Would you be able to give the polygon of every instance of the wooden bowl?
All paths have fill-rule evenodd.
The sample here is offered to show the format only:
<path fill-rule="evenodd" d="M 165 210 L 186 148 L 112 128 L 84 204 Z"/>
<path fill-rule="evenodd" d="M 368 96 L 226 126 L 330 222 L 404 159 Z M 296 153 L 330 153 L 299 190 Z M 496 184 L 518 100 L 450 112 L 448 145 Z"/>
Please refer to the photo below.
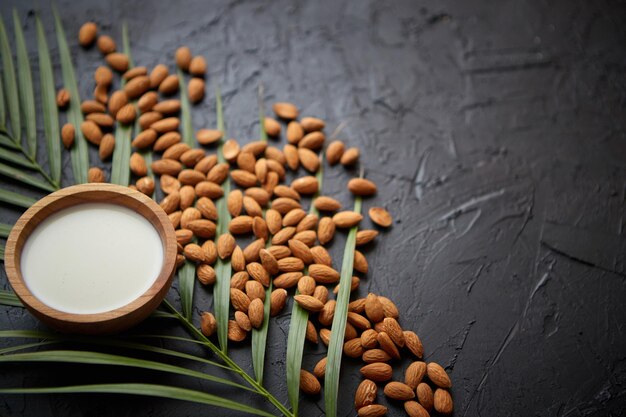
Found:
<path fill-rule="evenodd" d="M 105 334 L 117 332 L 128 328 L 143 320 L 155 310 L 164 298 L 169 288 L 175 271 L 177 250 L 177 243 L 173 226 L 167 215 L 155 201 L 139 192 L 126 187 L 111 184 L 99 183 L 77 185 L 59 190 L 39 200 L 20 217 L 13 228 L 8 238 L 5 250 L 5 267 L 10 284 L 21 301 L 31 313 L 51 327 L 66 333 Z M 60 311 L 46 305 L 30 292 L 23 279 L 21 271 L 21 253 L 26 241 L 36 227 L 49 216 L 60 211 L 84 203 L 102 203 L 113 204 L 129 208 L 141 215 L 152 224 L 160 236 L 163 246 L 163 264 L 159 274 L 152 286 L 143 294 L 125 306 L 109 311 L 93 314 L 77 314 Z"/>

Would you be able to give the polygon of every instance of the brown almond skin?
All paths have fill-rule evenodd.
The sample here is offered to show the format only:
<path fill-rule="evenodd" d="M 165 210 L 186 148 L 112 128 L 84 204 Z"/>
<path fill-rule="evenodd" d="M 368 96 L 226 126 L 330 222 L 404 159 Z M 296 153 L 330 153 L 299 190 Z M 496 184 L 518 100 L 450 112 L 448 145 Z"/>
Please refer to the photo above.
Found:
<path fill-rule="evenodd" d="M 187 87 L 188 89 L 188 94 L 189 100 L 193 103 L 197 103 L 201 101 L 204 97 L 205 93 L 205 82 L 202 78 L 194 77 L 189 82 Z"/>
<path fill-rule="evenodd" d="M 212 313 L 207 312 L 203 312 L 201 316 L 201 330 L 204 336 L 209 337 L 213 335 L 217 327 L 217 323 L 215 318 Z"/>
<path fill-rule="evenodd" d="M 405 372 L 405 383 L 415 390 L 422 381 L 426 373 L 426 364 L 421 361 L 415 361 L 410 364 L 407 368 Z"/>
<path fill-rule="evenodd" d="M 189 73 L 197 77 L 204 77 L 207 70 L 207 66 L 206 61 L 203 56 L 194 56 L 190 62 L 189 67 Z"/>
<path fill-rule="evenodd" d="M 184 71 L 188 71 L 190 64 L 192 60 L 192 55 L 190 49 L 186 46 L 182 46 L 177 49 L 175 53 L 175 60 L 177 65 L 180 69 Z"/>
<path fill-rule="evenodd" d="M 377 404 L 373 404 L 362 407 L 358 411 L 358 417 L 381 417 L 387 414 L 387 407 Z"/>
<path fill-rule="evenodd" d="M 115 41 L 109 36 L 107 35 L 100 35 L 97 40 L 97 44 L 98 48 L 103 55 L 107 55 L 116 51 L 116 45 Z"/>
<path fill-rule="evenodd" d="M 368 214 L 371 220 L 376 224 L 382 227 L 387 227 L 391 226 L 393 219 L 388 211 L 381 207 L 372 207 L 368 210 Z"/>
<path fill-rule="evenodd" d="M 102 161 L 109 159 L 112 155 L 115 147 L 115 137 L 110 133 L 103 135 L 103 136 L 99 146 L 99 156 Z"/>
<path fill-rule="evenodd" d="M 374 403 L 376 399 L 378 388 L 375 382 L 368 379 L 364 379 L 359 385 L 355 393 L 355 408 L 358 410 L 363 407 L 370 405 Z"/>
<path fill-rule="evenodd" d="M 143 95 L 150 87 L 150 81 L 148 76 L 138 76 L 125 83 L 124 90 L 129 99 L 133 99 L 137 98 Z"/>
<path fill-rule="evenodd" d="M 442 366 L 434 362 L 430 362 L 427 366 L 427 374 L 429 379 L 437 386 L 441 388 L 450 388 L 452 385 L 451 381 L 447 373 Z"/>
<path fill-rule="evenodd" d="M 81 131 L 86 139 L 91 143 L 99 147 L 103 135 L 101 130 L 99 126 L 94 122 L 89 120 L 85 120 L 87 121 L 82 122 L 80 127 Z"/>
<path fill-rule="evenodd" d="M 441 414 L 448 415 L 452 413 L 454 408 L 453 405 L 453 401 L 449 392 L 446 390 L 440 388 L 436 388 L 434 395 L 434 409 Z"/>
<path fill-rule="evenodd" d="M 258 328 L 262 325 L 264 318 L 264 305 L 263 301 L 259 298 L 255 298 L 250 302 L 248 310 L 248 316 L 250 320 L 252 327 Z"/>
<path fill-rule="evenodd" d="M 363 178 L 352 178 L 348 183 L 348 189 L 355 195 L 359 196 L 368 197 L 376 194 L 377 190 L 377 187 L 375 183 L 367 179 Z"/>
<path fill-rule="evenodd" d="M 327 361 L 327 357 L 324 357 L 318 361 L 314 368 L 313 373 L 317 378 L 324 378 L 325 374 L 326 365 Z"/>
<path fill-rule="evenodd" d="M 65 123 L 67 124 L 64 124 L 61 131 L 61 135 L 62 141 L 66 149 L 70 149 L 72 146 L 74 142 L 75 138 L 75 130 L 74 126 L 70 123 Z"/>
<path fill-rule="evenodd" d="M 364 377 L 372 380 L 376 382 L 383 382 L 387 381 L 392 378 L 392 370 L 391 366 L 385 363 L 373 363 L 363 366 L 360 370 Z"/>
<path fill-rule="evenodd" d="M 417 402 L 412 400 L 404 402 L 404 407 L 405 411 L 409 417 L 430 417 L 430 415 L 426 409 L 421 405 Z"/>
<path fill-rule="evenodd" d="M 334 165 L 340 161 L 343 155 L 345 150 L 345 146 L 343 142 L 338 140 L 335 140 L 329 144 L 326 150 L 326 158 L 328 162 L 331 166 Z"/>
<path fill-rule="evenodd" d="M 209 145 L 217 142 L 221 139 L 223 134 L 220 130 L 212 129 L 200 129 L 196 134 L 196 138 L 198 142 L 202 145 Z"/>
<path fill-rule="evenodd" d="M 416 394 L 418 401 L 427 411 L 431 411 L 433 407 L 434 403 L 434 396 L 433 392 L 431 388 L 427 383 L 422 382 L 417 385 Z"/>
<path fill-rule="evenodd" d="M 94 74 L 94 80 L 97 84 L 101 85 L 108 86 L 112 83 L 113 77 L 113 73 L 108 67 L 104 66 L 99 66 L 96 70 Z"/>
<path fill-rule="evenodd" d="M 384 392 L 386 396 L 392 399 L 402 401 L 406 401 L 415 398 L 415 393 L 411 387 L 401 382 L 395 381 L 387 383 L 384 389 Z"/>
<path fill-rule="evenodd" d="M 169 74 L 160 84 L 158 90 L 162 95 L 173 95 L 178 91 L 179 87 L 179 80 L 177 74 Z"/>
<path fill-rule="evenodd" d="M 298 109 L 294 104 L 286 102 L 278 102 L 273 104 L 273 109 L 277 116 L 283 119 L 290 120 L 296 119 L 299 113 Z"/>
<path fill-rule="evenodd" d="M 88 170 L 88 182 L 91 183 L 101 183 L 106 182 L 106 179 L 104 173 L 101 169 L 96 167 L 93 167 Z"/>
<path fill-rule="evenodd" d="M 264 129 L 268 136 L 274 137 L 279 135 L 281 131 L 281 126 L 279 122 L 274 119 L 269 117 L 265 117 L 264 122 Z"/>
<path fill-rule="evenodd" d="M 166 65 L 161 64 L 157 64 L 150 73 L 149 77 L 150 81 L 150 89 L 158 89 L 162 81 L 167 77 L 169 72 Z"/>
<path fill-rule="evenodd" d="M 127 71 L 129 66 L 129 62 L 128 57 L 126 54 L 115 52 L 106 55 L 105 59 L 109 66 L 115 70 L 122 73 Z"/>
<path fill-rule="evenodd" d="M 353 147 L 346 150 L 343 153 L 340 159 L 340 163 L 345 166 L 353 166 L 359 159 L 360 153 L 358 148 L 354 147 Z"/>
<path fill-rule="evenodd" d="M 275 316 L 282 311 L 285 305 L 287 297 L 287 291 L 284 289 L 277 289 L 271 292 L 271 299 L 270 314 L 272 317 Z"/>
<path fill-rule="evenodd" d="M 87 22 L 82 25 L 79 31 L 78 40 L 79 38 L 79 44 L 83 47 L 88 47 L 92 45 L 96 39 L 97 35 L 97 25 L 92 22 Z"/>
<path fill-rule="evenodd" d="M 321 386 L 319 382 L 315 376 L 309 372 L 304 370 L 300 370 L 300 388 L 303 393 L 310 395 L 315 395 L 319 394 L 321 390 Z"/>

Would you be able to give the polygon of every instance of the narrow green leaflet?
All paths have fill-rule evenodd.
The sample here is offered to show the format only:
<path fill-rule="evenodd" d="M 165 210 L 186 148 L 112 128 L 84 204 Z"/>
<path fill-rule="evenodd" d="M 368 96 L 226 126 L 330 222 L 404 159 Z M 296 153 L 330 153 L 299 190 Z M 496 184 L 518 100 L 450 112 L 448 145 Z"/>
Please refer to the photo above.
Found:
<path fill-rule="evenodd" d="M 193 136 L 193 129 L 191 117 L 190 103 L 188 97 L 187 92 L 187 88 L 182 70 L 178 69 L 179 87 L 181 106 L 181 117 L 182 121 L 181 125 L 182 129 L 182 141 L 191 147 L 195 147 L 195 142 Z"/>
<path fill-rule="evenodd" d="M 0 244 L 0 261 L 4 262 L 4 257 L 5 249 L 4 245 Z"/>
<path fill-rule="evenodd" d="M 13 226 L 9 224 L 1 223 L 0 224 L 0 237 L 5 238 L 7 238 Z"/>
<path fill-rule="evenodd" d="M 253 368 L 255 372 L 256 379 L 259 384 L 263 384 L 264 367 L 266 347 L 267 338 L 270 318 L 271 296 L 273 286 L 271 282 L 269 286 L 266 290 L 264 305 L 264 320 L 262 326 L 258 329 L 253 329 L 252 334 L 252 356 Z"/>
<path fill-rule="evenodd" d="M 5 354 L 21 350 L 24 350 L 36 347 L 39 347 L 52 344 L 57 343 L 56 341 L 41 341 L 43 342 L 38 342 L 25 344 L 21 345 L 8 347 L 3 349 L 0 349 L 0 355 L 5 355 Z"/>
<path fill-rule="evenodd" d="M 337 404 L 340 370 L 344 335 L 345 331 L 350 293 L 351 280 L 353 269 L 354 254 L 356 242 L 356 237 L 358 226 L 354 226 L 349 232 L 344 251 L 338 295 L 331 330 L 331 337 L 328 348 L 326 371 L 324 385 L 325 408 L 326 416 L 333 417 L 337 417 Z M 361 212 L 361 197 L 356 197 L 355 201 L 354 210 L 357 214 Z"/>
<path fill-rule="evenodd" d="M 37 169 L 36 165 L 34 164 L 19 153 L 6 149 L 0 147 L 0 159 L 8 163 L 13 165 L 18 166 L 29 169 Z"/>
<path fill-rule="evenodd" d="M 39 61 L 40 81 L 41 98 L 43 114 L 44 128 L 45 133 L 50 173 L 51 178 L 58 184 L 60 184 L 62 167 L 61 156 L 61 145 L 58 112 L 55 97 L 55 79 L 45 32 L 38 13 L 37 13 L 36 18 L 37 40 Z"/>
<path fill-rule="evenodd" d="M 37 150 L 36 117 L 31 68 L 29 63 L 28 52 L 17 10 L 13 8 L 13 20 L 16 44 L 17 56 L 17 70 L 20 104 L 21 114 L 24 120 L 25 125 L 26 141 L 29 157 L 35 159 Z"/>
<path fill-rule="evenodd" d="M 8 149 L 15 150 L 20 150 L 20 147 L 15 144 L 10 137 L 5 134 L 4 132 L 0 132 L 0 146 Z M 3 98 L 0 94 L 0 101 Z M 2 82 L 0 82 L 0 90 L 1 88 Z"/>
<path fill-rule="evenodd" d="M 130 181 L 130 167 L 129 163 L 131 154 L 131 139 L 133 127 L 130 125 L 124 125 L 117 123 L 115 133 L 115 146 L 112 158 L 111 173 L 111 183 L 124 186 L 128 186 Z M 127 25 L 124 21 L 122 28 L 122 36 L 123 52 L 129 56 L 129 68 L 133 67 Z M 126 83 L 123 79 L 121 82 L 122 86 Z"/>
<path fill-rule="evenodd" d="M 220 407 L 257 415 L 269 417 L 273 417 L 272 414 L 242 404 L 222 397 L 198 391 L 178 387 L 150 384 L 99 384 L 97 385 L 90 385 L 59 387 L 35 388 L 8 388 L 0 389 L 0 394 L 47 394 L 78 393 L 102 393 L 140 395 L 173 399 L 198 403 Z"/>
<path fill-rule="evenodd" d="M 21 125 L 19 99 L 12 53 L 2 16 L 0 14 L 0 57 L 2 58 L 3 68 L 2 74 L 5 92 L 5 97 L 10 119 L 12 136 L 15 142 L 20 143 L 21 131 Z"/>
<path fill-rule="evenodd" d="M 218 257 L 215 268 L 216 274 L 216 282 L 214 286 L 214 307 L 217 324 L 218 342 L 223 353 L 227 352 L 228 337 L 227 338 L 230 297 L 230 284 L 231 266 L 230 259 L 224 260 Z M 224 196 L 217 201 L 218 219 L 216 237 L 228 232 L 228 225 L 231 219 L 226 203 L 226 199 L 230 191 L 230 179 L 228 176 L 222 185 Z M 219 87 L 216 87 L 216 99 L 217 129 L 223 132 L 223 137 L 219 144 L 218 153 L 218 160 L 220 163 L 225 162 L 223 154 L 223 145 L 226 135 L 222 104 L 222 99 Z"/>
<path fill-rule="evenodd" d="M 20 207 L 27 208 L 25 209 L 29 208 L 37 201 L 34 199 L 11 191 L 0 189 L 0 202 L 14 205 Z"/>
<path fill-rule="evenodd" d="M 89 167 L 88 145 L 81 131 L 80 127 L 83 121 L 83 116 L 80 107 L 80 98 L 72 60 L 60 16 L 55 6 L 53 4 L 53 10 L 55 21 L 56 32 L 62 71 L 63 83 L 65 87 L 70 93 L 70 104 L 67 113 L 68 121 L 74 125 L 76 133 L 75 142 L 71 150 L 71 157 L 74 180 L 75 184 L 86 183 L 88 180 L 87 175 Z"/>
<path fill-rule="evenodd" d="M 23 183 L 24 184 L 32 186 L 48 192 L 52 192 L 57 189 L 51 185 L 37 178 L 27 174 L 18 169 L 12 167 L 3 163 L 0 163 L 0 175 L 4 176 Z"/>
<path fill-rule="evenodd" d="M 3 83 L 3 81 L 0 77 L 0 129 L 4 132 L 6 132 L 6 116 L 5 97 Z M 1 139 L 7 139 L 9 138 L 2 137 Z M 1 56 L 1 51 L 0 53 L 0 58 Z"/>
<path fill-rule="evenodd" d="M 0 303 L 1 305 L 21 307 L 23 306 L 18 297 L 11 291 L 4 290 L 0 290 Z M 4 246 L 2 246 L 2 256 L 4 256 Z"/>
<path fill-rule="evenodd" d="M 90 351 L 66 350 L 49 350 L 45 351 L 26 353 L 22 353 L 0 356 L 0 363 L 27 362 L 51 362 L 74 363 L 106 365 L 111 365 L 138 368 L 147 369 L 176 374 L 212 381 L 213 382 L 248 390 L 248 387 L 239 384 L 223 378 L 173 365 L 155 361 L 146 360 L 123 356 Z"/>

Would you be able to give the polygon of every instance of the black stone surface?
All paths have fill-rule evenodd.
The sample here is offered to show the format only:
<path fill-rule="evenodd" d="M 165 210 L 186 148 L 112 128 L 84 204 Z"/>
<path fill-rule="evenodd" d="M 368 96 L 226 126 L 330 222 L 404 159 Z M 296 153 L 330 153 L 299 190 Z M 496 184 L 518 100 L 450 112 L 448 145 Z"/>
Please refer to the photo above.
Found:
<path fill-rule="evenodd" d="M 93 19 L 119 42 L 122 19 L 128 22 L 136 64 L 172 63 L 174 50 L 183 43 L 209 60 L 209 84 L 222 86 L 229 133 L 243 143 L 257 138 L 257 85 L 264 83 L 267 107 L 275 100 L 294 101 L 305 114 L 325 118 L 331 130 L 340 122 L 348 122 L 340 138 L 362 150 L 361 161 L 367 176 L 379 184 L 379 194 L 363 206 L 384 205 L 394 214 L 395 222 L 367 252 L 372 272 L 362 280 L 359 296 L 373 291 L 395 299 L 401 311 L 401 325 L 417 332 L 425 345 L 426 359 L 443 363 L 454 381 L 455 416 L 626 416 L 626 275 L 625 248 L 626 98 L 625 3 L 614 1 L 333 1 L 221 1 L 58 1 L 80 78 L 81 95 L 91 95 L 93 70 L 102 62 L 98 51 L 78 48 L 75 36 L 81 23 Z M 68 395 L 60 396 L 1 396 L 1 416 L 144 416 L 238 415 L 178 401 L 124 396 Z M 209 383 L 150 372 L 118 368 L 37 364 L 1 366 L 0 386 L 41 386 L 120 381 L 175 383 L 224 395 L 272 410 L 259 399 L 219 390 Z M 276 396 L 286 402 L 285 350 L 290 308 L 271 322 L 265 383 Z M 11 7 L 17 7 L 36 69 L 33 11 L 38 1 L 3 1 L 0 10 L 11 35 Z M 357 361 L 346 360 L 342 373 L 339 416 L 355 415 L 352 395 L 360 379 Z M 354 173 L 337 168 L 325 170 L 324 192 L 350 203 L 344 184 Z M 40 328 L 39 324 L 20 308 L 0 308 L 1 329 Z M 216 123 L 212 93 L 194 111 L 194 128 L 209 127 Z M 49 5 L 39 1 L 52 48 L 59 88 L 61 84 Z M 152 320 L 135 331 L 183 334 L 176 324 Z M 323 397 L 303 400 L 302 416 L 323 415 Z M 306 346 L 304 364 L 309 370 L 325 352 L 321 347 Z M 236 360 L 251 370 L 248 344 L 231 349 Z M 212 307 L 211 292 L 197 288 L 197 311 Z M 14 221 L 21 213 L 10 207 L 1 207 L 0 222 Z M 405 415 L 400 404 L 390 404 L 390 415 Z M 339 258 L 344 238 L 338 238 L 331 250 Z M 67 156 L 63 170 L 71 170 Z M 178 302 L 174 289 L 169 299 Z"/>

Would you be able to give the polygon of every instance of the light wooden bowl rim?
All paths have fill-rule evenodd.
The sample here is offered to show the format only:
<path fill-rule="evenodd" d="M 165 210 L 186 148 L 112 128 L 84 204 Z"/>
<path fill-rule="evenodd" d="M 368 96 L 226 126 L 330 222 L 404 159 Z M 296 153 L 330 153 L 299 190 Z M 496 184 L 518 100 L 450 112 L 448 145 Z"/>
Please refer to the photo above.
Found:
<path fill-rule="evenodd" d="M 59 330 L 72 333 L 112 333 L 126 329 L 144 319 L 156 309 L 165 296 L 170 286 L 175 271 L 177 250 L 177 243 L 174 228 L 167 215 L 157 203 L 146 195 L 127 187 L 105 183 L 93 183 L 71 186 L 57 191 L 39 200 L 19 218 L 8 237 L 5 252 L 5 268 L 11 286 L 22 303 L 37 317 L 51 326 Z M 21 272 L 21 252 L 25 242 L 39 224 L 51 215 L 71 207 L 87 203 L 100 203 L 113 204 L 129 208 L 141 215 L 155 227 L 163 244 L 163 264 L 159 274 L 153 284 L 145 293 L 126 305 L 111 311 L 91 314 L 77 314 L 60 311 L 45 304 L 32 294 L 24 282 Z"/>

